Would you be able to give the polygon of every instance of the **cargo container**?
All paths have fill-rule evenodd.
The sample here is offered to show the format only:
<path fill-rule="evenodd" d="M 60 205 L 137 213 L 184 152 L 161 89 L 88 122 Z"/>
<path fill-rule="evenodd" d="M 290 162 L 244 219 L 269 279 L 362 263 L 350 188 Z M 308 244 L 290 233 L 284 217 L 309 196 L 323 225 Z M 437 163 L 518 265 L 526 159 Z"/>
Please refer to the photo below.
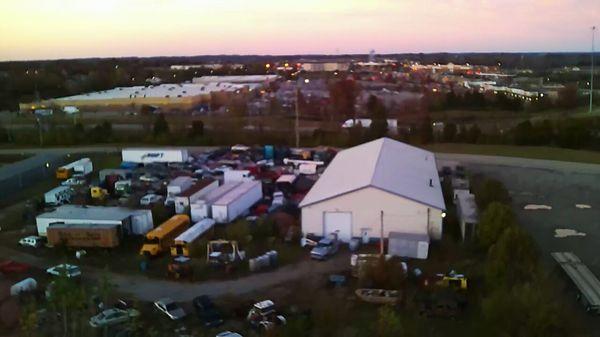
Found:
<path fill-rule="evenodd" d="M 70 202 L 71 198 L 73 194 L 73 190 L 68 186 L 59 186 L 49 191 L 44 194 L 44 200 L 45 204 L 50 205 L 59 205 Z"/>
<path fill-rule="evenodd" d="M 190 222 L 190 218 L 186 215 L 175 215 L 156 228 L 146 234 L 146 239 L 140 251 L 140 255 L 145 255 L 150 257 L 154 257 L 169 249 L 174 243 L 174 239 L 186 230 L 188 229 Z"/>
<path fill-rule="evenodd" d="M 191 217 L 193 222 L 197 222 L 205 218 L 210 218 L 212 215 L 212 204 L 219 199 L 224 195 L 242 183 L 237 182 L 232 183 L 226 183 L 222 185 L 211 191 L 207 194 L 201 198 L 190 204 L 190 211 Z"/>
<path fill-rule="evenodd" d="M 137 148 L 127 148 L 122 150 L 122 161 L 141 164 L 156 163 L 164 163 L 187 162 L 189 157 L 187 149 L 183 149 Z"/>
<path fill-rule="evenodd" d="M 183 192 L 178 195 L 174 197 L 175 207 L 175 212 L 178 214 L 189 213 L 190 204 L 194 202 L 207 194 L 218 187 L 218 181 L 213 179 L 203 179 L 198 181 L 192 186 Z"/>
<path fill-rule="evenodd" d="M 82 247 L 89 248 L 93 247 L 106 248 L 113 248 L 119 246 L 121 235 L 121 231 L 118 225 L 108 224 L 51 224 L 46 230 L 48 245 L 55 246 L 63 245 L 69 247 Z"/>
<path fill-rule="evenodd" d="M 206 218 L 200 221 L 195 224 L 187 230 L 175 238 L 173 247 L 171 245 L 171 256 L 183 256 L 190 257 L 190 245 L 194 243 L 197 240 L 205 233 L 215 226 L 215 220 Z"/>
<path fill-rule="evenodd" d="M 261 199 L 262 199 L 262 184 L 257 181 L 250 181 L 246 182 L 243 182 L 235 188 L 230 191 L 213 203 L 212 208 L 212 218 L 218 223 L 227 223 L 232 221 L 249 210 L 249 208 Z"/>
<path fill-rule="evenodd" d="M 88 158 L 83 158 L 66 165 L 59 167 L 56 171 L 56 179 L 69 179 L 72 175 L 76 173 L 84 175 L 90 174 L 93 170 L 93 165 L 92 161 Z"/>

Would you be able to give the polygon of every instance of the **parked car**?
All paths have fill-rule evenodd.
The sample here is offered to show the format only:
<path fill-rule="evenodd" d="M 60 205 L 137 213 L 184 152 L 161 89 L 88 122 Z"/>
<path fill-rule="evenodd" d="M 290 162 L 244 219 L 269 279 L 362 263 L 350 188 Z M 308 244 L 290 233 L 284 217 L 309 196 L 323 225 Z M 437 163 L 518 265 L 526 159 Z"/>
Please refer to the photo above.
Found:
<path fill-rule="evenodd" d="M 146 206 L 151 205 L 155 203 L 157 203 L 163 200 L 163 197 L 159 195 L 153 194 L 147 194 L 140 199 L 140 205 L 142 206 Z"/>
<path fill-rule="evenodd" d="M 90 318 L 89 322 L 90 326 L 94 327 L 98 327 L 109 326 L 123 323 L 127 322 L 132 318 L 136 317 L 140 315 L 139 311 L 135 309 L 129 309 L 125 310 L 114 308 L 105 310 L 94 316 Z"/>
<path fill-rule="evenodd" d="M 208 295 L 203 295 L 197 297 L 193 299 L 193 306 L 196 311 L 198 316 L 202 322 L 206 327 L 216 327 L 222 325 L 224 321 L 220 312 Z"/>
<path fill-rule="evenodd" d="M 244 337 L 241 334 L 229 331 L 225 331 L 220 333 L 219 333 L 215 336 L 218 337 Z"/>
<path fill-rule="evenodd" d="M 332 236 L 321 239 L 314 248 L 310 251 L 311 258 L 318 260 L 324 260 L 335 254 L 339 249 L 339 242 L 335 235 L 330 235 Z"/>
<path fill-rule="evenodd" d="M 42 237 L 36 236 L 29 236 L 24 238 L 20 239 L 18 243 L 22 246 L 26 247 L 30 247 L 37 248 L 42 246 L 44 241 Z"/>
<path fill-rule="evenodd" d="M 87 182 L 86 181 L 84 177 L 72 177 L 62 182 L 61 183 L 62 186 L 78 186 L 83 185 Z"/>
<path fill-rule="evenodd" d="M 186 316 L 185 311 L 175 302 L 169 298 L 163 298 L 154 302 L 155 307 L 162 312 L 166 314 L 169 318 L 173 320 L 177 320 L 181 319 Z"/>
<path fill-rule="evenodd" d="M 265 300 L 254 304 L 250 310 L 247 315 L 247 320 L 250 325 L 254 328 L 261 330 L 269 330 L 273 329 L 276 325 L 285 325 L 287 322 L 284 316 L 278 315 L 275 306 L 274 302 L 270 300 Z"/>
<path fill-rule="evenodd" d="M 49 274 L 55 276 L 59 276 L 63 275 L 67 277 L 68 278 L 73 278 L 80 277 L 82 273 L 81 274 L 81 270 L 78 266 L 67 264 L 59 264 L 59 265 L 52 267 L 49 268 L 45 271 Z"/>
<path fill-rule="evenodd" d="M 159 180 L 158 178 L 153 176 L 147 175 L 143 175 L 139 177 L 139 181 L 151 183 L 158 182 Z"/>

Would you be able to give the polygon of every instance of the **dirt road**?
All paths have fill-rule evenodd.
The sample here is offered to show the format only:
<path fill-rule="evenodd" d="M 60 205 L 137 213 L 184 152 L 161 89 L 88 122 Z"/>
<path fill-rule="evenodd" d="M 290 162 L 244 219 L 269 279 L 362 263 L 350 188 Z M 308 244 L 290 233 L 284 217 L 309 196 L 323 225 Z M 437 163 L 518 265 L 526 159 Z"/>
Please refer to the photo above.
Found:
<path fill-rule="evenodd" d="M 241 295 L 276 286 L 288 282 L 308 277 L 318 277 L 349 268 L 349 253 L 340 253 L 335 258 L 322 262 L 307 260 L 291 265 L 285 266 L 270 272 L 264 272 L 233 280 L 217 280 L 198 283 L 189 282 L 152 279 L 142 275 L 122 274 L 104 271 L 96 268 L 82 267 L 84 279 L 98 279 L 102 276 L 107 276 L 120 292 L 127 293 L 136 298 L 143 301 L 153 301 L 162 297 L 169 297 L 177 301 L 187 301 L 201 294 L 208 294 L 215 297 L 226 295 Z M 9 258 L 20 262 L 27 263 L 42 269 L 49 267 L 50 263 L 41 257 L 0 246 L 0 256 Z"/>

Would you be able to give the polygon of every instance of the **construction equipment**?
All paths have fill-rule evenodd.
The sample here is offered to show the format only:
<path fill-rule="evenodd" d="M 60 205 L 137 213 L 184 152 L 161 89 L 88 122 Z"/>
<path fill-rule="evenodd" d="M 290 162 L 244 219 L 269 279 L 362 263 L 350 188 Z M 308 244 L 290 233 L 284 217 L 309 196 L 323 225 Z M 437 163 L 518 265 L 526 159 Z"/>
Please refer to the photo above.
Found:
<path fill-rule="evenodd" d="M 457 274 L 452 270 L 448 275 L 442 274 L 436 274 L 437 281 L 435 283 L 436 286 L 444 288 L 448 288 L 456 290 L 467 290 L 468 286 L 468 281 L 465 276 L 461 274 Z"/>
<path fill-rule="evenodd" d="M 235 262 L 245 260 L 245 252 L 239 250 L 239 247 L 237 241 L 219 240 L 208 241 L 207 248 L 207 264 L 215 266 L 223 266 L 231 264 Z"/>

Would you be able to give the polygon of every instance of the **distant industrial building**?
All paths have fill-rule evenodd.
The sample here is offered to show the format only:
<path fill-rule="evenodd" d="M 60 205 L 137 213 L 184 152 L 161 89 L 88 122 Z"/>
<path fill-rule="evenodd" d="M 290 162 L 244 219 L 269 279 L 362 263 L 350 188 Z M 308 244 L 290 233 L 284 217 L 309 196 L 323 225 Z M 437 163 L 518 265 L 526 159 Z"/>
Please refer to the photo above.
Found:
<path fill-rule="evenodd" d="M 218 70 L 222 69 L 226 67 L 235 70 L 244 68 L 244 64 L 232 63 L 208 63 L 206 64 L 202 64 L 180 65 L 171 65 L 170 68 L 172 70 L 181 70 L 200 69 L 204 68 L 205 69 Z"/>
<path fill-rule="evenodd" d="M 266 85 L 272 82 L 277 81 L 281 77 L 278 75 L 230 75 L 226 76 L 208 76 L 196 77 L 191 81 L 195 84 L 205 84 L 205 85 L 217 83 L 249 84 L 255 83 L 256 84 Z"/>
<path fill-rule="evenodd" d="M 32 111 L 41 106 L 58 107 L 62 109 L 66 106 L 74 106 L 83 111 L 88 110 L 96 111 L 101 110 L 133 110 L 138 109 L 145 105 L 168 110 L 180 109 L 184 110 L 191 109 L 196 106 L 217 101 L 222 104 L 232 96 L 242 96 L 248 92 L 249 86 L 242 84 L 230 83 L 223 81 L 217 83 L 213 82 L 197 84 L 193 83 L 169 84 L 142 86 L 123 87 L 71 96 L 51 99 L 36 103 L 20 103 L 20 111 Z"/>
<path fill-rule="evenodd" d="M 324 62 L 316 61 L 307 61 L 301 63 L 301 70 L 309 72 L 327 72 L 344 71 L 349 71 L 351 64 L 350 62 L 332 62 L 322 61 Z"/>
<path fill-rule="evenodd" d="M 300 204 L 302 216 L 302 232 L 306 235 L 324 236 L 336 232 L 340 240 L 347 242 L 353 238 L 360 238 L 364 241 L 376 240 L 383 236 L 386 240 L 392 232 L 407 234 L 422 234 L 434 241 L 442 237 L 442 219 L 444 215 L 445 205 L 433 153 L 387 138 L 382 138 L 339 152 Z M 420 236 L 418 240 L 427 241 Z"/>

